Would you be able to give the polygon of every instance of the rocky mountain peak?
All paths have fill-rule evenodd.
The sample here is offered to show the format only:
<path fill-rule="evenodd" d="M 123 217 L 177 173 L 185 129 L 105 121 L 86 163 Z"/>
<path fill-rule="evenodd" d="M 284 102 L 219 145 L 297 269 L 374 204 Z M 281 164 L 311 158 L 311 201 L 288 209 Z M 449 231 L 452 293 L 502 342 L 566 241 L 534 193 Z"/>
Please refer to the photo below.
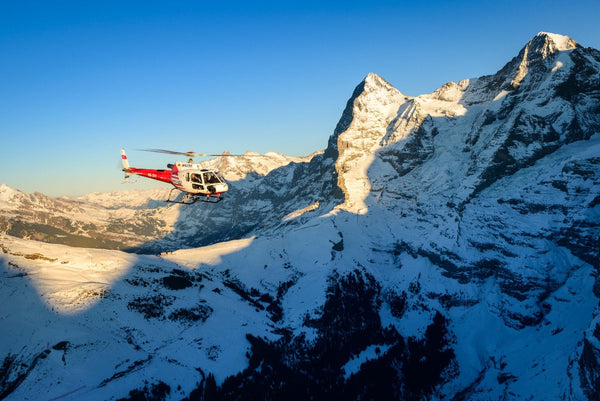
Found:
<path fill-rule="evenodd" d="M 465 79 L 458 82 L 449 82 L 443 85 L 432 93 L 429 97 L 439 100 L 443 101 L 454 102 L 458 102 L 463 96 L 470 83 L 470 79 Z"/>
<path fill-rule="evenodd" d="M 534 53 L 539 54 L 543 57 L 547 57 L 548 55 L 558 51 L 571 50 L 579 45 L 571 38 L 569 36 L 544 32 L 539 32 L 535 37 L 530 40 L 526 46 L 529 50 L 529 54 Z"/>
<path fill-rule="evenodd" d="M 512 60 L 518 62 L 518 66 L 514 74 L 514 77 L 510 83 L 510 85 L 513 89 L 519 87 L 522 81 L 532 68 L 555 54 L 559 51 L 564 51 L 574 49 L 579 45 L 569 37 L 553 33 L 540 32 L 533 38 L 526 45 L 520 52 L 516 60 Z"/>
<path fill-rule="evenodd" d="M 384 78 L 375 73 L 370 72 L 363 81 L 364 83 L 364 91 L 376 90 L 380 88 L 393 88 L 393 86 L 387 82 Z"/>
<path fill-rule="evenodd" d="M 3 183 L 1 184 L 0 185 L 0 194 L 4 195 L 4 196 L 12 194 L 12 193 L 14 190 L 7 185 Z"/>
<path fill-rule="evenodd" d="M 383 108 L 389 107 L 397 101 L 392 99 L 405 99 L 406 97 L 383 78 L 376 74 L 371 72 L 357 85 L 348 101 L 332 135 L 329 139 L 327 148 L 325 151 L 325 157 L 336 160 L 339 154 L 339 139 L 340 135 L 349 129 L 351 124 L 356 120 L 357 115 L 362 114 L 363 120 L 368 119 L 367 114 L 373 111 L 374 104 L 381 114 L 386 114 L 390 111 L 383 111 Z M 342 143 L 342 147 L 347 146 Z"/>
<path fill-rule="evenodd" d="M 325 155 L 332 155 L 335 160 L 335 168 L 338 175 L 338 186 L 345 195 L 346 199 L 344 207 L 355 212 L 362 213 L 366 210 L 363 201 L 370 189 L 366 175 L 366 171 L 372 160 L 375 151 L 381 147 L 382 141 L 389 133 L 387 128 L 397 118 L 400 105 L 405 103 L 410 99 L 377 74 L 369 73 L 365 78 L 355 89 L 329 142 L 328 149 Z"/>

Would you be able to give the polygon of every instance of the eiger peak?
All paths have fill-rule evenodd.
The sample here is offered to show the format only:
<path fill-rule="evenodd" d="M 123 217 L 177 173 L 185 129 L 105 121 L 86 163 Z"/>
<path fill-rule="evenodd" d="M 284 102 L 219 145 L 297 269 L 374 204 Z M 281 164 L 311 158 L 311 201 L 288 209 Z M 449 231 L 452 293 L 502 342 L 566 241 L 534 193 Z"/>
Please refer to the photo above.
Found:
<path fill-rule="evenodd" d="M 544 32 L 540 32 L 529 41 L 519 54 L 519 58 L 528 64 L 545 59 L 558 51 L 570 50 L 575 48 L 579 45 L 568 36 Z"/>
<path fill-rule="evenodd" d="M 553 51 L 560 51 L 569 50 L 574 48 L 578 46 L 577 42 L 576 42 L 570 37 L 566 35 L 562 35 L 553 33 L 544 32 L 540 32 L 529 42 L 528 46 L 532 47 L 535 46 L 535 50 L 541 50 L 549 47 Z"/>
<path fill-rule="evenodd" d="M 391 86 L 384 78 L 377 74 L 372 72 L 368 73 L 364 80 L 365 88 L 375 88 L 380 87 Z"/>

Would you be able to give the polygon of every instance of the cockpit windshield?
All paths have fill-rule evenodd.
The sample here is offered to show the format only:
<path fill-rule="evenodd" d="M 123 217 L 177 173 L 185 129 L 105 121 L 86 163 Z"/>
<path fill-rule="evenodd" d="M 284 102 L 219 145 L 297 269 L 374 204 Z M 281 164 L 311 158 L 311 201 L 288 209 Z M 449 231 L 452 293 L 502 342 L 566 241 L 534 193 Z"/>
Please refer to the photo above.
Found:
<path fill-rule="evenodd" d="M 204 173 L 204 182 L 208 184 L 215 183 L 220 183 L 221 181 L 218 176 L 218 175 L 212 172 L 208 172 Z"/>

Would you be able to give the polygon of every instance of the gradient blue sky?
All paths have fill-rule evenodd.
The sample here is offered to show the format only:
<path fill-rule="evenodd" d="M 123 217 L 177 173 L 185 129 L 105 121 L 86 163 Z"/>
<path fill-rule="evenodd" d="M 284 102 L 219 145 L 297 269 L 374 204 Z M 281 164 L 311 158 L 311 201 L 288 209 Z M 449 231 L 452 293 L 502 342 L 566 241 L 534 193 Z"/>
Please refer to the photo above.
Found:
<path fill-rule="evenodd" d="M 173 157 L 133 151 L 137 148 L 159 148 L 210 153 L 256 151 L 303 155 L 324 148 L 355 86 L 370 72 L 378 73 L 403 93 L 414 96 L 431 92 L 444 83 L 494 73 L 510 60 L 539 30 L 569 35 L 581 45 L 600 48 L 600 1 L 590 1 L 360 1 L 274 1 L 270 2 L 214 1 L 25 1 L 0 1 L 0 182 L 27 192 L 38 191 L 52 196 L 71 195 L 167 185 L 143 179 L 134 185 L 122 185 L 119 151 L 124 146 L 134 166 L 162 169 Z"/>

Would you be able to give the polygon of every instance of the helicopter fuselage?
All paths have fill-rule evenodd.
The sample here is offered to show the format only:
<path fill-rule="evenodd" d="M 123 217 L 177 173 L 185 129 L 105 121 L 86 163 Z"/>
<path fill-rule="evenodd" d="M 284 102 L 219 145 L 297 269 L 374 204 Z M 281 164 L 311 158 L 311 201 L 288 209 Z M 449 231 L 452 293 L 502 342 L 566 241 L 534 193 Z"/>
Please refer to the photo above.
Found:
<path fill-rule="evenodd" d="M 193 194 L 211 194 L 218 195 L 228 191 L 228 186 L 218 172 L 201 168 L 200 164 L 178 162 L 171 166 L 171 174 L 168 181 L 177 188 L 185 192 Z"/>
<path fill-rule="evenodd" d="M 177 189 L 187 194 L 196 196 L 201 195 L 208 197 L 219 197 L 228 190 L 228 186 L 218 172 L 213 170 L 203 169 L 200 164 L 185 162 L 179 162 L 167 165 L 168 169 L 146 169 L 130 167 L 124 152 L 122 150 L 123 171 L 125 172 L 126 178 L 130 175 L 137 175 L 172 184 Z"/>

